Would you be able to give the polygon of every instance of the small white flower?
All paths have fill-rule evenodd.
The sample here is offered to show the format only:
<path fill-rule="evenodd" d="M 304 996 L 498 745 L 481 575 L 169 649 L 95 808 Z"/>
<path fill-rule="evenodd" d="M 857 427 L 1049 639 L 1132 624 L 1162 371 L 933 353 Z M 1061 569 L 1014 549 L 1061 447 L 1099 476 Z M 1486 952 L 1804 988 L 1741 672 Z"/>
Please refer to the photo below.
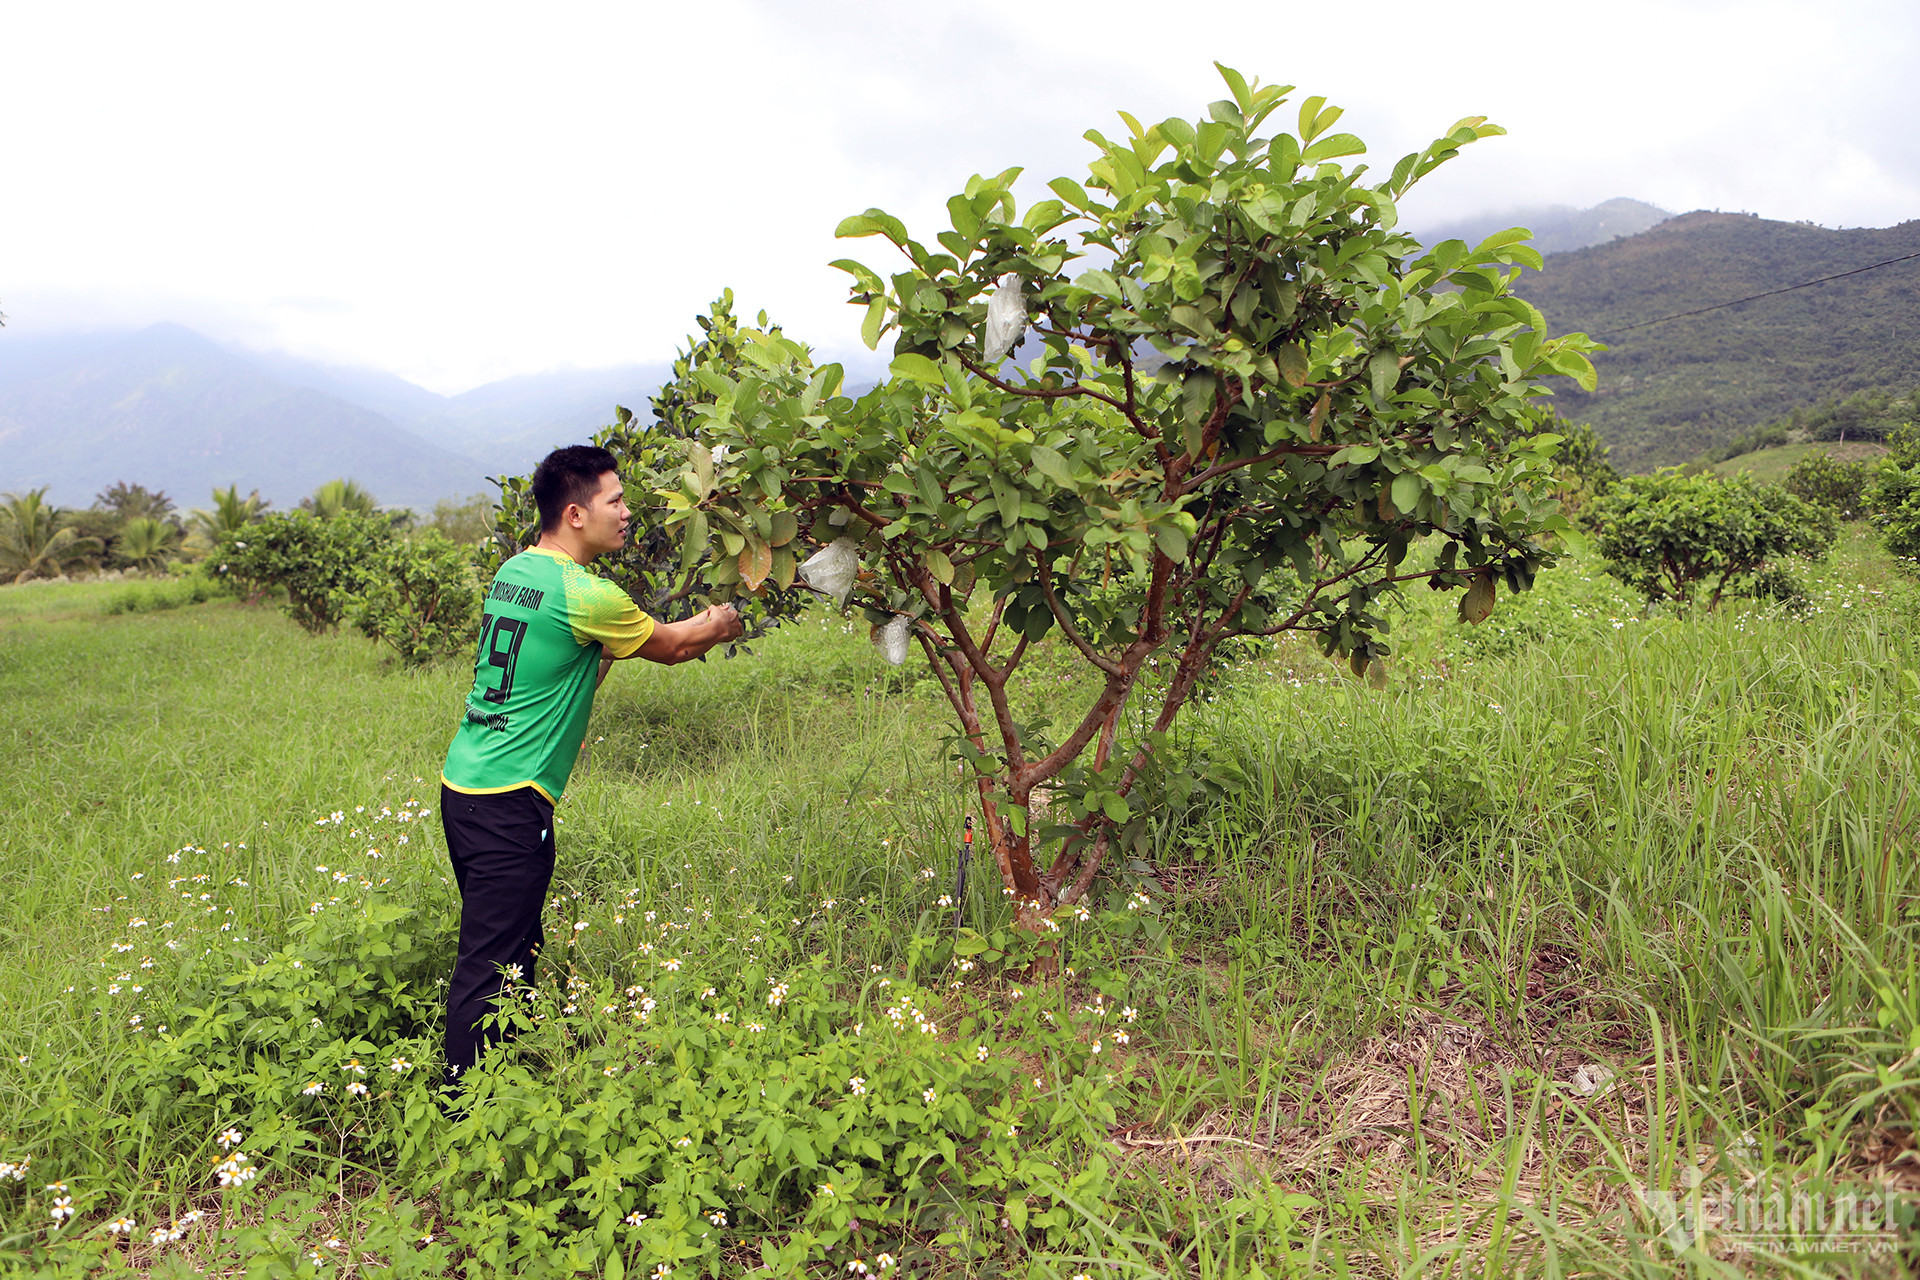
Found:
<path fill-rule="evenodd" d="M 634 1211 L 626 1216 L 624 1220 L 628 1225 L 637 1227 L 646 1220 L 646 1216 L 638 1211 Z"/>
<path fill-rule="evenodd" d="M 134 1226 L 133 1220 L 122 1215 L 112 1220 L 106 1225 L 110 1234 L 117 1235 L 130 1234 Z"/>
<path fill-rule="evenodd" d="M 717 1227 L 723 1227 L 727 1225 L 727 1219 L 726 1214 L 722 1211 L 715 1211 L 706 1215 L 710 1223 Z"/>
<path fill-rule="evenodd" d="M 318 1096 L 324 1093 L 325 1087 L 323 1083 L 316 1081 L 311 1081 L 301 1091 L 304 1096 Z"/>
<path fill-rule="evenodd" d="M 356 1080 L 351 1082 L 346 1086 L 346 1090 L 350 1095 L 363 1096 L 369 1094 L 369 1087 L 363 1082 Z"/>
<path fill-rule="evenodd" d="M 234 1128 L 229 1128 L 218 1135 L 217 1141 L 222 1150 L 230 1150 L 240 1144 L 243 1140 L 243 1136 L 240 1131 Z"/>
<path fill-rule="evenodd" d="M 933 1088 L 929 1087 L 922 1092 L 923 1101 L 929 1105 L 934 1105 L 937 1101 L 937 1093 Z"/>
<path fill-rule="evenodd" d="M 867 1093 L 865 1077 L 853 1076 L 849 1078 L 849 1090 L 855 1096 L 863 1096 Z"/>
<path fill-rule="evenodd" d="M 989 1050 L 984 1044 L 976 1047 L 975 1054 L 977 1061 L 984 1063 L 987 1061 L 990 1055 Z"/>
<path fill-rule="evenodd" d="M 390 1070 L 396 1074 L 404 1074 L 412 1069 L 413 1064 L 409 1061 L 402 1057 L 395 1057 L 390 1064 Z"/>

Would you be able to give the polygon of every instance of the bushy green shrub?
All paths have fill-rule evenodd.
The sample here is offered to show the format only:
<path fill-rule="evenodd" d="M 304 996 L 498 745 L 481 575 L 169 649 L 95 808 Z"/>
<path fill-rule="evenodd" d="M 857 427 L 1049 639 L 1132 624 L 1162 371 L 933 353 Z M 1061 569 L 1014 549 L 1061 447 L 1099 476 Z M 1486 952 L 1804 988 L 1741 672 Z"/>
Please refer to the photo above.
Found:
<path fill-rule="evenodd" d="M 278 588 L 286 592 L 288 614 L 305 629 L 316 633 L 332 629 L 343 617 L 353 598 L 365 590 L 375 566 L 396 537 L 389 521 L 378 515 L 352 511 L 325 518 L 298 511 L 272 515 L 223 534 L 213 557 L 217 572 L 229 576 L 244 594 L 259 595 Z"/>
<path fill-rule="evenodd" d="M 615 974 L 555 940 L 539 988 L 520 987 L 495 1016 L 516 1034 L 469 1075 L 451 1118 L 444 1116 L 437 1064 L 440 1002 L 454 938 L 369 876 L 319 868 L 333 894 L 314 902 L 284 947 L 253 958 L 238 944 L 203 961 L 197 994 L 136 1048 L 130 1073 L 139 1111 L 123 1123 L 129 1141 L 238 1145 L 298 1216 L 300 1186 L 330 1186 L 342 1169 L 379 1169 L 410 1197 L 353 1248 L 383 1258 L 396 1275 L 442 1275 L 456 1254 L 486 1275 L 629 1275 L 846 1274 L 856 1258 L 875 1275 L 932 1261 L 1083 1250 L 1095 1243 L 1082 1207 L 1106 1203 L 1115 1188 L 1102 1149 L 1134 1024 L 1119 973 L 1092 978 L 1095 998 L 1077 1009 L 1050 986 L 994 994 L 972 985 L 831 972 L 822 956 L 802 957 L 772 917 L 744 914 L 723 924 L 663 922 Z M 1033 952 L 1004 930 L 915 939 L 910 970 L 950 977 L 1014 970 Z M 1101 926 L 1119 938 L 1155 928 L 1136 895 Z M 257 1229 L 231 1241 L 257 1257 L 283 1247 Z"/>
<path fill-rule="evenodd" d="M 389 645 L 407 667 L 421 665 L 436 658 L 463 653 L 473 644 L 481 607 L 481 592 L 472 567 L 470 552 L 432 529 L 411 537 L 375 544 L 359 590 L 346 606 L 346 616 L 365 636 Z"/>
<path fill-rule="evenodd" d="M 1865 489 L 1875 470 L 1869 462 L 1836 460 L 1823 449 L 1807 455 L 1795 463 L 1781 483 L 1786 491 L 1805 502 L 1831 510 L 1841 519 L 1854 519 L 1863 511 L 1862 500 Z"/>
<path fill-rule="evenodd" d="M 1832 512 L 1809 504 L 1775 486 L 1758 484 L 1745 475 L 1729 480 L 1666 469 L 1649 476 L 1632 476 L 1617 487 L 1593 509 L 1598 549 L 1608 562 L 1608 571 L 1652 602 L 1668 600 L 1685 605 L 1704 597 L 1709 610 L 1728 595 L 1774 599 L 1791 593 L 1791 579 L 1783 577 L 1784 563 L 1798 557 L 1823 558 L 1838 534 Z"/>
<path fill-rule="evenodd" d="M 1888 438 L 1889 452 L 1878 464 L 1865 488 L 1861 502 L 1873 526 L 1878 530 L 1889 553 L 1904 560 L 1920 559 L 1920 430 L 1909 422 L 1896 429 Z"/>

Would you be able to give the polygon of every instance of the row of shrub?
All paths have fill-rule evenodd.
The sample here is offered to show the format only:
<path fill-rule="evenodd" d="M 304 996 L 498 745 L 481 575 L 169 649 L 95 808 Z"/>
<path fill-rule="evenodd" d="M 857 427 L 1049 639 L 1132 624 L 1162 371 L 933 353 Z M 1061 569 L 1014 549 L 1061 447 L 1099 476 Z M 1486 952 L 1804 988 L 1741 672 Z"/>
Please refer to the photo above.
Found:
<path fill-rule="evenodd" d="M 326 517 L 302 511 L 267 516 L 222 537 L 212 572 L 233 583 L 243 595 L 257 599 L 271 592 L 284 592 L 288 614 L 307 631 L 320 634 L 346 622 L 371 639 L 388 645 L 406 666 L 465 651 L 472 642 L 481 607 L 481 587 L 472 562 L 472 552 L 433 528 L 404 537 L 391 520 L 376 512 L 350 510 Z"/>

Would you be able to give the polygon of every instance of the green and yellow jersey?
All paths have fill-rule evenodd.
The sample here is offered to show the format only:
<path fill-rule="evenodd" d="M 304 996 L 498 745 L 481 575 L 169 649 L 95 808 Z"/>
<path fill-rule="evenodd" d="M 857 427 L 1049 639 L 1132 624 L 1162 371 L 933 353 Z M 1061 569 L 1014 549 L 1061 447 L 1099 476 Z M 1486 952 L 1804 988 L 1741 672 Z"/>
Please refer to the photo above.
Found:
<path fill-rule="evenodd" d="M 591 709 L 601 655 L 628 658 L 650 638 L 656 624 L 616 584 L 590 574 L 566 554 L 533 546 L 504 563 L 487 593 L 477 651 L 474 682 L 444 764 L 442 780 L 450 789 L 471 794 L 499 793 L 530 785 L 557 804 L 583 741 Z"/>

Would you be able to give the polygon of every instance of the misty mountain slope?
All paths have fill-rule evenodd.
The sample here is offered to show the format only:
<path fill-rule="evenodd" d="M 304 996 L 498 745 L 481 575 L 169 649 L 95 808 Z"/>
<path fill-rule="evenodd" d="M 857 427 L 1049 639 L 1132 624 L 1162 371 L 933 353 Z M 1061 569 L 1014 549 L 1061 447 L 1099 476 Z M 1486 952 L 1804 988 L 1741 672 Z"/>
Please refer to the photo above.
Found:
<path fill-rule="evenodd" d="M 1673 216 L 1666 210 L 1629 198 L 1614 198 L 1586 210 L 1564 205 L 1522 208 L 1464 218 L 1414 232 L 1427 245 L 1446 239 L 1461 239 L 1474 246 L 1493 233 L 1518 225 L 1533 231 L 1532 245 L 1545 255 L 1567 252 L 1642 232 Z"/>
<path fill-rule="evenodd" d="M 284 507 L 335 476 L 354 476 L 385 502 L 425 506 L 440 498 L 480 490 L 485 467 L 471 458 L 426 442 L 381 415 L 311 387 L 288 386 L 251 361 L 176 325 L 158 325 L 137 333 L 74 339 L 6 339 L 0 348 L 0 492 L 49 486 L 54 502 L 84 506 L 94 493 L 121 479 L 167 490 L 182 506 L 203 505 L 213 487 L 237 482 L 243 492 L 255 488 Z"/>
<path fill-rule="evenodd" d="M 1544 272 L 1525 272 L 1516 290 L 1542 309 L 1552 332 L 1584 331 L 1611 347 L 1594 358 L 1600 383 L 1592 395 L 1555 378 L 1556 405 L 1567 418 L 1592 421 L 1623 471 L 1685 462 L 1749 429 L 1833 397 L 1871 388 L 1909 389 L 1920 370 L 1920 259 L 1707 313 L 1631 329 L 1624 326 L 1699 309 L 1920 251 L 1920 219 L 1883 229 L 1835 230 L 1744 215 L 1695 212 L 1669 220 L 1641 234 L 1548 258 Z"/>

